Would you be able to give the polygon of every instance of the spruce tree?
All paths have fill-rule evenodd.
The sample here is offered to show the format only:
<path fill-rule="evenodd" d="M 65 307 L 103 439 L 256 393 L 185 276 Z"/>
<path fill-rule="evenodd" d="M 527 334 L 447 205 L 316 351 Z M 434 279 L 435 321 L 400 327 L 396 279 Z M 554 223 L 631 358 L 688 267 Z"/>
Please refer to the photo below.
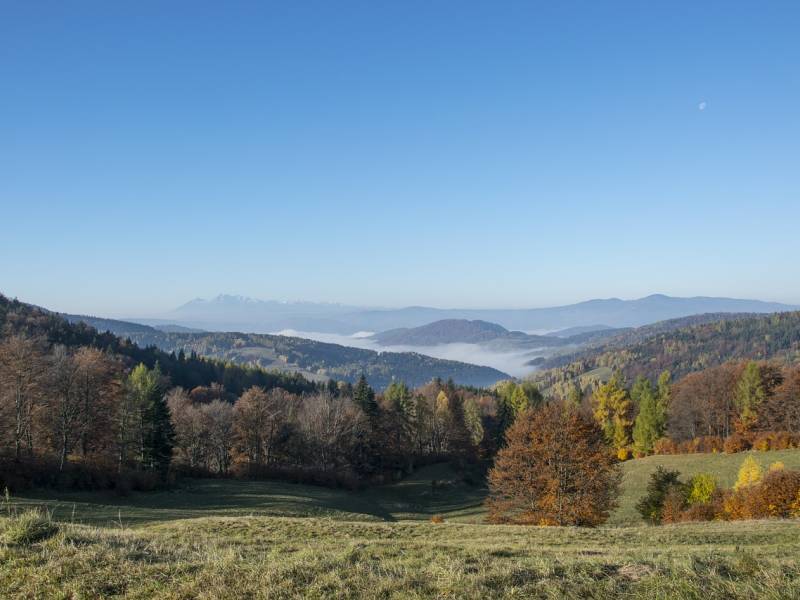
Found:
<path fill-rule="evenodd" d="M 139 364 L 128 377 L 128 392 L 138 417 L 137 421 L 140 463 L 142 468 L 157 471 L 163 475 L 167 472 L 170 464 L 175 435 L 170 418 L 170 414 L 163 395 L 163 377 L 158 364 L 151 370 L 143 364 Z"/>
<path fill-rule="evenodd" d="M 634 448 L 639 452 L 647 454 L 652 453 L 656 440 L 663 436 L 665 426 L 666 415 L 651 385 L 641 385 L 637 392 L 639 411 L 634 424 L 633 433 Z"/>
<path fill-rule="evenodd" d="M 362 410 L 368 417 L 375 417 L 378 413 L 378 405 L 376 399 L 374 390 L 368 384 L 365 375 L 362 373 L 353 391 L 353 400 Z"/>

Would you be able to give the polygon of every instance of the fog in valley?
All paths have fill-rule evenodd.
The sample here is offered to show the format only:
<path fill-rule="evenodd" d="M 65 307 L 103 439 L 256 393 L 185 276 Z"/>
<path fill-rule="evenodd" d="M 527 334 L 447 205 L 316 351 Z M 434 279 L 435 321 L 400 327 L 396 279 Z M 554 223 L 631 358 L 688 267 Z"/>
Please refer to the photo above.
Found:
<path fill-rule="evenodd" d="M 388 346 L 379 344 L 370 337 L 373 333 L 364 331 L 349 335 L 345 335 L 285 329 L 274 333 L 280 335 L 304 338 L 322 342 L 382 352 L 413 352 L 441 359 L 454 360 L 497 369 L 516 377 L 523 377 L 535 371 L 536 367 L 526 364 L 537 357 L 546 355 L 551 349 L 529 350 L 514 352 L 494 352 L 478 344 L 456 343 L 431 346 L 412 346 L 400 345 Z"/>

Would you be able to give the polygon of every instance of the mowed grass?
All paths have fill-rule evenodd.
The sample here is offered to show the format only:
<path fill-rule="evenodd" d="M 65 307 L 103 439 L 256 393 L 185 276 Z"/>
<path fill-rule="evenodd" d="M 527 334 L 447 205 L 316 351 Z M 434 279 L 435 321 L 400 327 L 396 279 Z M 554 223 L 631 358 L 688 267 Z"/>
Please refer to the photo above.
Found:
<path fill-rule="evenodd" d="M 658 464 L 685 473 L 712 472 L 725 486 L 732 483 L 745 454 L 650 457 L 625 463 L 622 502 L 609 525 L 594 529 L 518 527 L 485 524 L 482 503 L 485 491 L 456 481 L 448 465 L 429 466 L 397 484 L 356 492 L 274 482 L 192 480 L 171 491 L 117 497 L 113 494 L 40 492 L 13 499 L 7 514 L 37 506 L 47 510 L 58 527 L 56 535 L 33 543 L 18 543 L 19 535 L 5 537 L 4 531 L 18 531 L 19 523 L 0 515 L 0 598 L 94 598 L 98 597 L 165 598 L 537 598 L 800 598 L 800 521 L 716 522 L 654 527 L 641 524 L 633 508 Z M 800 450 L 753 454 L 765 466 L 780 459 L 789 468 L 800 468 Z M 428 521 L 433 514 L 442 514 L 447 522 L 436 525 Z"/>

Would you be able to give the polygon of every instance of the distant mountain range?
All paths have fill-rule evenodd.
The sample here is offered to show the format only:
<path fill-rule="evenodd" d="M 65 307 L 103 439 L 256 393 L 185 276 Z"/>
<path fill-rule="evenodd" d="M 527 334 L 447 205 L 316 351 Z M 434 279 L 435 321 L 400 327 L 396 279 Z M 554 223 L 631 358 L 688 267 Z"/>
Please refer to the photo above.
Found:
<path fill-rule="evenodd" d="M 401 328 L 415 328 L 438 321 L 455 319 L 484 321 L 499 325 L 510 331 L 548 331 L 588 327 L 595 331 L 603 327 L 619 328 L 636 327 L 664 320 L 705 313 L 766 313 L 799 310 L 800 306 L 754 300 L 706 297 L 682 298 L 656 294 L 635 300 L 599 299 L 558 307 L 526 309 L 442 309 L 426 307 L 409 307 L 397 309 L 374 309 L 338 304 L 299 302 L 262 301 L 240 296 L 221 295 L 209 300 L 196 299 L 154 319 L 127 319 L 154 326 L 175 325 L 213 331 L 241 331 L 257 333 L 269 333 L 289 329 L 300 331 L 350 335 L 361 331 L 378 332 Z"/>

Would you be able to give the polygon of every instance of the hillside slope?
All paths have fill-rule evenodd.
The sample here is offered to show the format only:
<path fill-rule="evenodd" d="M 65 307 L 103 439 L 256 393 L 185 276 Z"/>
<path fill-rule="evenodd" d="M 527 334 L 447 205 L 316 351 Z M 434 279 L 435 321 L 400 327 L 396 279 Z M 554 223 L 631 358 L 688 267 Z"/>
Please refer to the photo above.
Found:
<path fill-rule="evenodd" d="M 385 331 L 371 336 L 380 344 L 386 346 L 430 346 L 455 343 L 480 344 L 505 341 L 510 345 L 536 347 L 551 347 L 564 345 L 567 341 L 561 338 L 548 336 L 531 335 L 518 331 L 509 331 L 500 325 L 480 320 L 454 319 L 444 319 L 414 328 L 402 328 Z"/>
<path fill-rule="evenodd" d="M 300 338 L 277 335 L 222 332 L 193 333 L 166 331 L 133 323 L 75 315 L 64 315 L 68 320 L 108 328 L 113 334 L 126 338 L 142 346 L 154 346 L 164 351 L 192 353 L 241 364 L 253 364 L 265 369 L 299 372 L 308 377 L 321 380 L 330 378 L 353 382 L 363 373 L 374 387 L 383 388 L 397 378 L 412 386 L 421 386 L 435 378 L 452 379 L 458 384 L 485 387 L 511 376 L 496 369 L 455 361 L 434 358 L 411 352 L 378 352 Z"/>
<path fill-rule="evenodd" d="M 760 315 L 700 315 L 677 321 L 669 321 L 625 332 L 593 347 L 571 354 L 550 358 L 543 363 L 542 370 L 531 377 L 545 392 L 564 393 L 569 382 L 579 377 L 584 385 L 592 378 L 605 378 L 613 369 L 620 369 L 629 381 L 640 375 L 655 379 L 662 370 L 669 370 L 675 379 L 692 372 L 718 365 L 730 360 L 748 359 L 793 362 L 800 360 L 800 311 Z"/>

